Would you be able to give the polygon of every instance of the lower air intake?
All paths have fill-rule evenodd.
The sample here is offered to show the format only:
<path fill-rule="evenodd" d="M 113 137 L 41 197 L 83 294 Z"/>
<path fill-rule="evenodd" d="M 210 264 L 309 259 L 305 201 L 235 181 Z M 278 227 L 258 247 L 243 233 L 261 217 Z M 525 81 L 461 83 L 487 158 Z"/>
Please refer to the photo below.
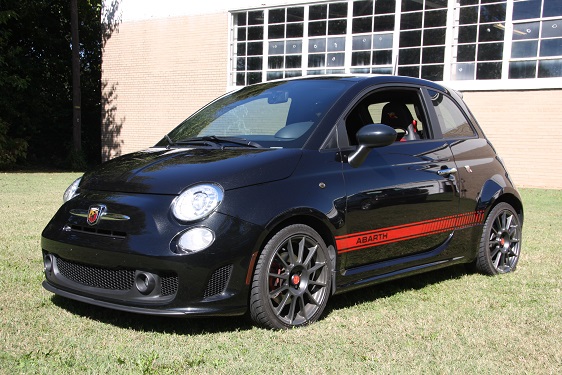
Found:
<path fill-rule="evenodd" d="M 216 270 L 213 274 L 210 279 L 207 287 L 204 293 L 204 298 L 206 298 L 220 294 L 225 290 L 231 275 L 233 267 L 232 265 L 227 265 Z"/>
<path fill-rule="evenodd" d="M 125 269 L 115 270 L 89 266 L 67 261 L 57 257 L 57 267 L 62 275 L 69 280 L 86 286 L 111 290 L 128 290 L 132 288 L 134 284 L 135 275 L 135 271 Z"/>
<path fill-rule="evenodd" d="M 57 268 L 62 276 L 71 281 L 85 286 L 109 290 L 120 290 L 124 291 L 134 289 L 135 279 L 135 270 L 131 269 L 111 269 L 86 265 L 73 262 L 57 257 L 56 260 Z M 160 276 L 161 296 L 168 296 L 176 294 L 178 287 L 178 278 L 175 274 L 174 275 Z"/>

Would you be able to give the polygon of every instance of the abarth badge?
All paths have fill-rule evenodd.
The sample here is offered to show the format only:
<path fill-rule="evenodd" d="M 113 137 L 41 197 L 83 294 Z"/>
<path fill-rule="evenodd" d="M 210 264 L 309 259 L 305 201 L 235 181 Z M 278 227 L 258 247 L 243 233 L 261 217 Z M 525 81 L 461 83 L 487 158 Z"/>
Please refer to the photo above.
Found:
<path fill-rule="evenodd" d="M 108 208 L 104 205 L 98 204 L 100 205 L 94 205 L 89 207 L 88 215 L 87 220 L 88 224 L 93 226 L 94 225 L 98 224 L 101 218 L 105 213 L 107 209 Z"/>

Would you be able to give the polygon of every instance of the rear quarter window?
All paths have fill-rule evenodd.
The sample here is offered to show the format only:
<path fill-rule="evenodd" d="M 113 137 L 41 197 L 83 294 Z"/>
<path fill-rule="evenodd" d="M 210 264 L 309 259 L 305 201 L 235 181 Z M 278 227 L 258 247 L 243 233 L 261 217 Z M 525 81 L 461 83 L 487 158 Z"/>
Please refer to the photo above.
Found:
<path fill-rule="evenodd" d="M 462 111 L 451 98 L 441 93 L 430 90 L 429 92 L 431 96 L 433 106 L 439 121 L 439 126 L 441 130 L 443 138 L 473 137 L 475 133 L 467 118 Z"/>

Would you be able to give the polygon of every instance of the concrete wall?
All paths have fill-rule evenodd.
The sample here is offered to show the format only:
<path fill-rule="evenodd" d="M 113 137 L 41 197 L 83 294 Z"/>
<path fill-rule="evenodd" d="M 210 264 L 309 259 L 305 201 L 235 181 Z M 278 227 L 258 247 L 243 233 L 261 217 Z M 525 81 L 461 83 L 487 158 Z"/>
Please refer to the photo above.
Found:
<path fill-rule="evenodd" d="M 216 97 L 225 93 L 227 85 L 227 69 L 229 61 L 228 40 L 228 12 L 221 13 L 127 22 L 119 26 L 118 32 L 114 33 L 105 46 L 102 79 L 105 109 L 102 134 L 103 160 L 152 146 L 181 121 L 196 110 Z M 518 91 L 479 91 L 465 92 L 463 96 L 482 127 L 506 163 L 515 182 L 520 187 L 562 188 L 561 142 L 558 136 L 561 119 L 562 90 Z"/>

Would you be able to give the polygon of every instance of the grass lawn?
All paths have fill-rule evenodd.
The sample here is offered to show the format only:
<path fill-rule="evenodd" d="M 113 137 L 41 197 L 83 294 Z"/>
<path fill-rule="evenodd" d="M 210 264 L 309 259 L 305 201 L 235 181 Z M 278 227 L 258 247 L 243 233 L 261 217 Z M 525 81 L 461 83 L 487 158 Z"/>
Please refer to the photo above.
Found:
<path fill-rule="evenodd" d="M 544 190 L 522 190 L 525 207 L 524 243 L 518 269 L 514 274 L 490 277 L 465 272 L 464 267 L 457 267 L 384 284 L 331 298 L 323 318 L 312 326 L 288 331 L 271 331 L 255 327 L 242 317 L 198 319 L 157 318 L 119 312 L 83 304 L 55 296 L 42 288 L 43 275 L 40 242 L 41 231 L 61 203 L 63 190 L 79 175 L 75 174 L 2 174 L 0 182 L 0 374 L 55 374 L 59 373 L 156 374 L 196 373 L 243 374 L 341 374 L 385 373 L 408 374 L 562 374 L 562 191 Z"/>

